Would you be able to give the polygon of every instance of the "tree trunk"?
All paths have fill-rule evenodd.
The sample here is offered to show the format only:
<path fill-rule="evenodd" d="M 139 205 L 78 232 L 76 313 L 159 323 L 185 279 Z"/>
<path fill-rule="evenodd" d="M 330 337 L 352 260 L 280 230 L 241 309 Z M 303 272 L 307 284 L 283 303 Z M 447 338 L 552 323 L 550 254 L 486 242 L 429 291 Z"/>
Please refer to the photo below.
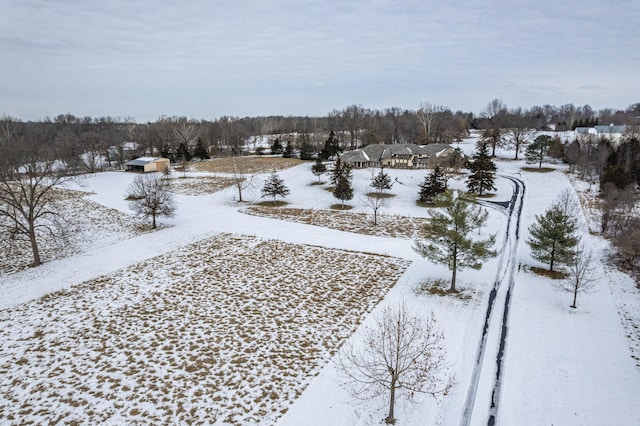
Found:
<path fill-rule="evenodd" d="M 35 230 L 32 223 L 30 223 L 29 230 L 29 237 L 33 255 L 33 263 L 30 265 L 34 267 L 41 265 L 41 259 L 39 254 L 39 250 L 35 233 Z"/>
<path fill-rule="evenodd" d="M 452 268 L 452 272 L 451 285 L 449 291 L 450 292 L 456 292 L 456 284 L 457 264 L 457 254 L 454 254 L 453 259 Z"/>
<path fill-rule="evenodd" d="M 395 424 L 394 412 L 395 400 L 395 399 L 396 378 L 392 377 L 390 388 L 390 389 L 389 412 L 387 418 L 385 419 L 385 423 L 388 424 Z"/>
<path fill-rule="evenodd" d="M 569 307 L 573 308 L 577 308 L 576 304 L 577 294 L 577 289 L 578 288 L 574 289 L 573 300 L 573 304 Z"/>
<path fill-rule="evenodd" d="M 152 215 L 152 229 L 156 229 L 156 216 L 155 211 Z"/>

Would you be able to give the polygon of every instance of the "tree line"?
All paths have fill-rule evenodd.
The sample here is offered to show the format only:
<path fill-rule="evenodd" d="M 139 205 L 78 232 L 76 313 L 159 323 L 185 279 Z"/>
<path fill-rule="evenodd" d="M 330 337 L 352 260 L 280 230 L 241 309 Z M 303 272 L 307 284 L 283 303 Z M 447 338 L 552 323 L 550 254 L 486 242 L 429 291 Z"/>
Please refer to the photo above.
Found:
<path fill-rule="evenodd" d="M 29 122 L 6 116 L 2 117 L 0 134 L 5 138 L 12 135 L 29 133 L 29 137 L 37 137 L 49 144 L 55 144 L 71 165 L 91 172 L 102 164 L 95 164 L 99 155 L 118 164 L 144 154 L 163 155 L 177 162 L 193 157 L 241 155 L 249 143 L 258 144 L 260 136 L 280 135 L 283 148 L 290 143 L 298 150 L 304 144 L 318 151 L 331 131 L 335 131 L 341 150 L 348 150 L 374 143 L 418 143 L 451 143 L 466 137 L 471 129 L 484 130 L 486 138 L 493 138 L 492 147 L 496 147 L 508 137 L 518 145 L 518 136 L 513 129 L 541 130 L 569 130 L 581 125 L 591 125 L 595 123 L 638 125 L 640 114 L 640 102 L 623 109 L 603 109 L 595 112 L 589 105 L 579 106 L 568 104 L 559 107 L 547 105 L 524 108 L 510 108 L 499 99 L 494 99 L 477 115 L 470 112 L 454 111 L 446 106 L 424 102 L 415 110 L 392 107 L 384 109 L 370 109 L 357 105 L 336 109 L 321 117 L 297 116 L 221 117 L 210 120 L 198 120 L 190 118 L 161 116 L 155 122 L 139 123 L 128 117 L 78 117 L 71 114 L 65 114 Z M 128 141 L 137 143 L 129 146 L 124 145 Z"/>

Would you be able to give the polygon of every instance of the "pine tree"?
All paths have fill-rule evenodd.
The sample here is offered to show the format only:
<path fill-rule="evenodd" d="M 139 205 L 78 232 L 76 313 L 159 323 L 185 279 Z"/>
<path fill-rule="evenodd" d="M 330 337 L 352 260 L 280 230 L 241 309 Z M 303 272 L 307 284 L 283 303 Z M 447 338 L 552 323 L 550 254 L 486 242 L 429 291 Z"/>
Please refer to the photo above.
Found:
<path fill-rule="evenodd" d="M 497 169 L 496 165 L 491 159 L 488 153 L 487 143 L 481 143 L 477 152 L 472 156 L 472 160 L 467 162 L 467 167 L 472 173 L 467 179 L 467 187 L 469 192 L 473 193 L 477 193 L 478 197 L 482 195 L 484 191 L 496 190 L 494 185 L 495 179 L 495 173 Z"/>
<path fill-rule="evenodd" d="M 416 241 L 414 249 L 424 257 L 441 264 L 447 265 L 452 272 L 450 292 L 456 292 L 456 279 L 457 271 L 469 267 L 473 269 L 480 269 L 483 261 L 497 254 L 489 248 L 495 243 L 495 234 L 484 240 L 474 240 L 470 238 L 470 234 L 484 225 L 487 219 L 488 213 L 479 206 L 474 204 L 473 199 L 464 199 L 456 193 L 446 192 L 436 197 L 436 202 L 440 209 L 433 209 L 430 214 L 430 222 L 426 229 L 429 236 L 426 242 Z"/>
<path fill-rule="evenodd" d="M 280 138 L 275 138 L 271 146 L 271 154 L 282 154 L 283 150 L 283 148 Z"/>
<path fill-rule="evenodd" d="M 188 146 L 183 142 L 181 142 L 178 147 L 176 154 L 177 159 L 182 162 L 187 162 L 191 161 L 192 157 L 192 155 L 190 151 Z"/>
<path fill-rule="evenodd" d="M 538 135 L 532 143 L 528 145 L 525 153 L 526 163 L 529 164 L 533 164 L 538 163 L 540 169 L 543 160 L 554 141 L 552 137 L 547 135 Z"/>
<path fill-rule="evenodd" d="M 344 208 L 344 202 L 353 198 L 352 178 L 352 174 L 350 166 L 342 161 L 338 158 L 335 163 L 333 174 L 331 180 L 334 187 L 333 193 L 334 197 L 340 199 Z"/>
<path fill-rule="evenodd" d="M 193 156 L 202 159 L 210 159 L 210 156 L 208 152 L 207 148 L 201 139 L 202 138 L 198 138 L 196 146 L 194 150 L 194 152 Z"/>
<path fill-rule="evenodd" d="M 300 160 L 309 160 L 313 159 L 316 153 L 316 149 L 312 144 L 309 138 L 309 135 L 305 133 L 306 134 L 302 134 L 298 137 L 298 141 L 300 149 Z"/>
<path fill-rule="evenodd" d="M 277 196 L 286 197 L 291 191 L 285 186 L 284 182 L 280 177 L 277 172 L 273 171 L 270 175 L 261 191 L 262 193 L 262 197 L 270 196 L 273 197 L 274 204 Z"/>
<path fill-rule="evenodd" d="M 378 193 L 382 193 L 386 190 L 390 190 L 393 184 L 388 174 L 381 168 L 378 174 L 373 177 L 370 186 L 374 188 Z"/>
<path fill-rule="evenodd" d="M 350 176 L 342 175 L 338 180 L 335 186 L 333 194 L 336 198 L 340 199 L 343 207 L 344 207 L 344 202 L 352 199 L 354 194 L 353 193 L 353 189 L 351 183 Z"/>
<path fill-rule="evenodd" d="M 440 166 L 436 166 L 432 172 L 425 176 L 425 180 L 420 186 L 419 197 L 419 201 L 425 203 L 431 203 L 434 197 L 446 191 L 446 181 L 443 170 Z"/>
<path fill-rule="evenodd" d="M 335 134 L 335 132 L 331 131 L 329 137 L 325 142 L 324 148 L 321 153 L 321 156 L 325 159 L 330 159 L 332 158 L 342 151 L 340 147 L 339 141 Z"/>
<path fill-rule="evenodd" d="M 531 249 L 532 257 L 540 262 L 549 264 L 549 271 L 553 271 L 556 264 L 566 264 L 571 261 L 575 253 L 575 248 L 579 242 L 579 238 L 576 233 L 577 229 L 577 221 L 575 216 L 565 211 L 560 204 L 556 203 L 549 208 L 543 215 L 536 215 L 536 222 L 529 227 L 530 237 L 526 240 Z"/>
<path fill-rule="evenodd" d="M 311 170 L 314 175 L 318 177 L 318 181 L 320 184 L 322 174 L 324 174 L 327 170 L 327 168 L 320 158 L 318 156 L 315 163 L 311 166 Z"/>
<path fill-rule="evenodd" d="M 287 141 L 282 157 L 285 158 L 291 158 L 293 155 L 293 144 L 291 141 Z"/>

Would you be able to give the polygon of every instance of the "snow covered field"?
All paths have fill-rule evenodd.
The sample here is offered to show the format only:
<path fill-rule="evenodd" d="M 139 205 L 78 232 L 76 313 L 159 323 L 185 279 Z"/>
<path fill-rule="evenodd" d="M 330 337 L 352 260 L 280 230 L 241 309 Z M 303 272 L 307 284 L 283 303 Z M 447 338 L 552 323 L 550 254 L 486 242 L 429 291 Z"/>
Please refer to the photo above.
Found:
<path fill-rule="evenodd" d="M 372 174 L 367 170 L 354 171 L 355 198 L 350 203 L 358 224 L 337 221 L 323 212 L 338 201 L 317 182 L 305 163 L 279 173 L 291 191 L 286 209 L 315 209 L 314 220 L 289 221 L 264 212 L 268 217 L 242 212 L 260 199 L 259 185 L 242 195 L 249 203 L 235 203 L 236 191 L 214 184 L 205 192 L 186 184 L 177 196 L 177 217 L 160 220 L 164 227 L 156 232 L 122 236 L 123 224 L 113 226 L 114 238 L 105 230 L 95 233 L 97 242 L 33 269 L 5 272 L 0 282 L 0 423 L 51 422 L 55 421 L 173 423 L 197 422 L 225 424 L 334 425 L 377 425 L 386 414 L 385 398 L 358 403 L 341 387 L 332 358 L 340 344 L 382 307 L 404 300 L 414 311 L 428 315 L 432 310 L 444 334 L 451 372 L 457 385 L 440 400 L 421 398 L 415 406 L 400 400 L 396 414 L 399 424 L 458 424 L 480 335 L 487 296 L 499 267 L 498 257 L 486 262 L 480 271 L 466 270 L 458 273 L 459 284 L 467 297 L 438 296 L 416 291 L 426 281 L 449 278 L 449 270 L 422 259 L 412 249 L 415 227 L 428 213 L 414 202 L 426 171 L 386 170 L 395 181 L 382 222 L 404 217 L 406 233 L 356 233 L 371 217 L 363 200 Z M 525 162 L 508 160 L 513 154 L 500 151 L 499 173 L 520 177 L 526 184 L 521 237 L 517 252 L 518 269 L 512 304 L 498 420 L 499 424 L 640 424 L 639 292 L 627 276 L 603 265 L 597 293 L 579 296 L 577 311 L 569 308 L 570 296 L 555 289 L 552 280 L 532 274 L 530 266 L 541 266 L 531 258 L 525 242 L 529 224 L 571 183 L 564 172 L 537 173 L 522 171 Z M 104 173 L 84 178 L 90 201 L 111 209 L 113 218 L 130 213 L 123 195 L 134 174 Z M 497 233 L 496 247 L 501 247 L 507 213 L 493 205 L 488 224 L 480 234 Z M 581 233 L 603 258 L 608 244 L 589 234 L 586 218 Z M 498 179 L 495 201 L 508 201 L 513 187 L 507 179 Z M 189 174 L 189 180 L 207 176 L 212 183 L 225 177 L 201 172 Z M 474 152 L 473 138 L 459 145 L 465 152 Z M 450 180 L 451 187 L 464 188 L 463 178 Z"/>

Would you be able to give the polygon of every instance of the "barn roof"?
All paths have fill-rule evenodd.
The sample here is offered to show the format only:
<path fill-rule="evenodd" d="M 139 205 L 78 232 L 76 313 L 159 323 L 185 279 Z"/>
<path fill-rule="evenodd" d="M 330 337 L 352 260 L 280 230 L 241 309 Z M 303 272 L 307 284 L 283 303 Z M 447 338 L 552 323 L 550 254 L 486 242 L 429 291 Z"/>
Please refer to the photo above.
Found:
<path fill-rule="evenodd" d="M 161 157 L 140 157 L 138 158 L 130 161 L 126 163 L 125 164 L 125 165 L 136 166 L 143 166 L 152 162 L 162 159 Z"/>

